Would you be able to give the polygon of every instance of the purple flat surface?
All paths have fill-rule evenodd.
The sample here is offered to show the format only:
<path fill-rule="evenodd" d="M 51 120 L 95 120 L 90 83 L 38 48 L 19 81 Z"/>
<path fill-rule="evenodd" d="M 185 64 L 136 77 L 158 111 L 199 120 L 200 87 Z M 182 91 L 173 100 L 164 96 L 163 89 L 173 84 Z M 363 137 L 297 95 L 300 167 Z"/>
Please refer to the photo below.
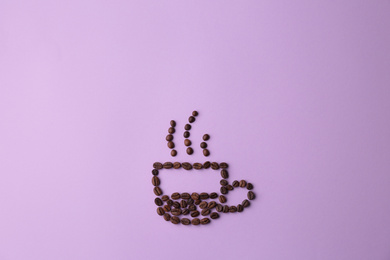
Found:
<path fill-rule="evenodd" d="M 380 260 L 390 259 L 390 87 L 390 1 L 364 1 L 208 1 L 14 1 L 2 0 L 0 7 L 0 260 L 62 260 L 195 259 L 253 259 Z M 178 161 L 205 161 L 199 148 L 190 159 L 183 151 L 182 129 L 193 108 L 200 112 L 192 132 L 192 139 L 196 148 L 205 132 L 211 135 L 209 143 L 212 161 L 227 161 L 230 165 L 230 180 L 245 179 L 253 183 L 258 197 L 244 213 L 224 215 L 208 226 L 190 227 L 171 225 L 156 214 L 151 182 L 152 162 L 171 160 L 165 139 L 170 119 L 177 120 Z M 162 186 L 167 192 L 219 188 L 219 176 L 212 172 L 171 174 L 161 171 Z M 240 190 L 229 194 L 229 203 L 240 203 L 246 194 Z"/>

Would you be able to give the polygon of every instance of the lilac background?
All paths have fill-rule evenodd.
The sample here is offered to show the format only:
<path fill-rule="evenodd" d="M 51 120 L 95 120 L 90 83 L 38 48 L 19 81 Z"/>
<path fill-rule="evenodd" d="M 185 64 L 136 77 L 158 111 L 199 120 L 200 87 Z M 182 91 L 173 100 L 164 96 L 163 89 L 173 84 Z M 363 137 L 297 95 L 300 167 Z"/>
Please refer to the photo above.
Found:
<path fill-rule="evenodd" d="M 389 135 L 390 1 L 74 1 L 0 1 L 0 260 L 89 259 L 99 260 L 158 259 L 200 259 L 287 259 L 390 259 L 390 139 Z M 177 119 L 179 132 L 177 137 L 181 161 L 188 160 L 182 151 L 181 129 L 193 108 L 201 112 L 193 131 L 193 141 L 197 143 L 204 132 L 210 133 L 211 160 L 226 161 L 231 165 L 231 180 L 244 178 L 254 183 L 258 198 L 249 209 L 241 214 L 224 216 L 207 227 L 183 227 L 164 222 L 156 213 L 150 172 L 153 161 L 171 160 L 164 140 L 170 119 Z M 219 176 L 182 174 L 176 178 L 162 178 L 164 188 L 171 189 L 194 182 L 195 188 L 213 189 L 218 186 Z M 245 193 L 238 191 L 229 195 L 230 202 L 240 202 Z M 198 150 L 190 161 L 204 160 Z"/>

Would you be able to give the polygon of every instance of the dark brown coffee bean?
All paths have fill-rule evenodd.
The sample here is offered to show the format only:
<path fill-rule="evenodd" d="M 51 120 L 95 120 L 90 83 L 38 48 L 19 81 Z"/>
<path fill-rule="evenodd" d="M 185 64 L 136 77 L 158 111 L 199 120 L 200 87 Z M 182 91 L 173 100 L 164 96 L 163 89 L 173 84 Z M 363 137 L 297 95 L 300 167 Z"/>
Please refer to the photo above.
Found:
<path fill-rule="evenodd" d="M 175 216 L 171 217 L 170 221 L 171 219 L 171 223 L 175 224 L 179 224 L 180 222 L 180 218 L 179 218 Z"/>
<path fill-rule="evenodd" d="M 220 168 L 224 169 L 228 168 L 228 164 L 225 162 L 221 162 L 220 164 Z"/>
<path fill-rule="evenodd" d="M 232 186 L 235 187 L 239 187 L 239 183 L 236 179 L 234 182 L 233 180 Z"/>
<path fill-rule="evenodd" d="M 193 205 L 194 204 L 194 200 L 191 198 L 190 197 L 187 201 L 188 206 L 189 205 Z"/>
<path fill-rule="evenodd" d="M 248 190 L 252 190 L 253 188 L 253 184 L 251 183 L 247 183 L 247 188 Z"/>
<path fill-rule="evenodd" d="M 189 146 L 186 150 L 187 154 L 191 155 L 192 153 L 193 155 L 193 149 L 190 147 Z"/>
<path fill-rule="evenodd" d="M 210 198 L 213 199 L 217 198 L 218 196 L 218 194 L 214 192 L 212 193 L 210 193 Z"/>
<path fill-rule="evenodd" d="M 200 200 L 195 200 L 194 203 L 195 205 L 199 205 L 202 201 L 199 199 Z"/>
<path fill-rule="evenodd" d="M 166 141 L 168 141 L 168 142 L 173 140 L 173 135 L 169 134 L 166 136 Z"/>
<path fill-rule="evenodd" d="M 238 212 L 242 212 L 244 208 L 243 207 L 241 204 L 238 204 L 237 209 Z"/>
<path fill-rule="evenodd" d="M 190 146 L 192 144 L 190 140 L 189 139 L 185 139 L 184 142 L 185 146 Z"/>
<path fill-rule="evenodd" d="M 152 172 L 153 175 L 156 176 L 158 175 L 159 171 L 157 169 L 153 169 Z"/>
<path fill-rule="evenodd" d="M 152 178 L 152 182 L 153 186 L 159 186 L 160 184 L 160 180 L 157 176 L 153 176 Z"/>
<path fill-rule="evenodd" d="M 190 213 L 189 209 L 186 209 L 186 208 L 182 210 L 182 214 L 184 215 L 188 215 Z"/>
<path fill-rule="evenodd" d="M 191 198 L 195 201 L 195 200 L 199 200 L 200 197 L 199 194 L 194 192 L 194 193 L 191 194 Z"/>
<path fill-rule="evenodd" d="M 171 210 L 171 214 L 175 216 L 181 215 L 182 212 L 181 209 L 177 208 L 175 208 Z"/>
<path fill-rule="evenodd" d="M 169 162 L 165 162 L 163 165 L 164 170 L 165 169 L 169 169 L 173 167 L 173 163 Z"/>
<path fill-rule="evenodd" d="M 175 201 L 174 203 L 173 201 L 173 207 L 176 208 L 181 208 L 181 206 L 179 202 Z"/>
<path fill-rule="evenodd" d="M 241 180 L 239 184 L 239 186 L 243 188 L 246 187 L 247 183 L 245 180 Z"/>
<path fill-rule="evenodd" d="M 194 163 L 193 166 L 194 169 L 199 170 L 203 168 L 203 165 L 200 163 Z"/>
<path fill-rule="evenodd" d="M 222 171 L 221 169 L 221 174 L 222 178 L 227 179 L 229 177 L 228 172 L 227 170 L 223 169 Z"/>
<path fill-rule="evenodd" d="M 188 120 L 190 123 L 191 123 L 195 122 L 195 117 L 191 116 L 190 116 Z"/>
<path fill-rule="evenodd" d="M 207 148 L 207 143 L 206 142 L 202 142 L 200 145 L 201 148 L 203 149 Z"/>
<path fill-rule="evenodd" d="M 166 213 L 163 215 L 165 220 L 168 221 L 171 219 L 171 215 L 168 213 Z"/>
<path fill-rule="evenodd" d="M 159 196 L 162 195 L 162 191 L 160 187 L 154 187 L 153 192 L 154 190 L 155 195 Z"/>
<path fill-rule="evenodd" d="M 163 201 L 159 198 L 155 198 L 155 204 L 158 206 L 162 206 L 163 205 Z"/>
<path fill-rule="evenodd" d="M 206 157 L 210 155 L 210 153 L 208 149 L 204 149 L 203 152 L 204 156 L 206 156 Z"/>
<path fill-rule="evenodd" d="M 171 120 L 170 123 L 171 126 L 174 127 L 176 126 L 176 122 L 173 120 Z"/>
<path fill-rule="evenodd" d="M 212 214 L 211 212 L 210 218 L 213 219 L 218 219 L 219 218 L 219 214 L 217 212 L 213 212 Z"/>
<path fill-rule="evenodd" d="M 171 195 L 171 199 L 176 200 L 180 199 L 181 197 L 180 193 L 176 192 Z"/>
<path fill-rule="evenodd" d="M 185 162 L 183 164 L 182 162 L 182 167 L 186 170 L 191 170 L 192 169 L 192 165 L 190 163 L 186 162 Z"/>
<path fill-rule="evenodd" d="M 181 196 L 181 198 L 186 200 L 190 199 L 190 194 L 188 193 L 182 193 Z"/>
<path fill-rule="evenodd" d="M 153 168 L 158 169 L 158 170 L 163 168 L 163 167 L 162 163 L 158 162 L 156 162 L 153 164 Z"/>
<path fill-rule="evenodd" d="M 181 168 L 181 163 L 177 162 L 176 161 L 173 165 L 174 170 L 175 169 L 177 169 Z"/>
<path fill-rule="evenodd" d="M 214 201 L 210 201 L 207 206 L 207 208 L 212 209 L 217 206 L 215 205 L 218 204 Z"/>
<path fill-rule="evenodd" d="M 171 207 L 168 205 L 164 205 L 163 208 L 165 212 L 170 212 L 171 211 Z"/>
<path fill-rule="evenodd" d="M 183 135 L 185 139 L 186 138 L 189 138 L 190 137 L 190 133 L 191 132 L 185 131 Z"/>
<path fill-rule="evenodd" d="M 184 129 L 188 131 L 189 130 L 191 129 L 191 125 L 190 124 L 186 124 L 184 128 Z"/>
<path fill-rule="evenodd" d="M 223 208 L 223 213 L 228 213 L 229 211 L 229 206 L 225 205 Z"/>
<path fill-rule="evenodd" d="M 164 202 L 169 200 L 169 196 L 168 195 L 164 195 L 163 197 L 162 195 L 162 199 L 161 197 L 162 201 L 164 201 Z"/>
<path fill-rule="evenodd" d="M 182 224 L 185 225 L 190 225 L 191 223 L 191 221 L 187 218 L 182 218 L 181 221 Z"/>
<path fill-rule="evenodd" d="M 183 200 L 180 202 L 181 208 L 186 208 L 187 207 L 187 203 L 186 200 Z"/>
<path fill-rule="evenodd" d="M 194 211 L 191 213 L 191 217 L 196 217 L 200 215 L 200 212 L 198 211 Z"/>
<path fill-rule="evenodd" d="M 162 207 L 158 207 L 157 210 L 157 214 L 161 216 L 164 215 L 165 212 L 163 208 Z"/>
<path fill-rule="evenodd" d="M 227 190 L 229 190 L 230 191 L 234 189 L 232 185 L 228 185 L 226 186 Z"/>
<path fill-rule="evenodd" d="M 230 206 L 229 208 L 229 212 L 233 213 L 237 212 L 237 207 L 235 206 Z"/>
<path fill-rule="evenodd" d="M 175 133 L 175 128 L 174 127 L 170 127 L 168 130 L 169 133 L 171 134 Z"/>
<path fill-rule="evenodd" d="M 224 179 L 223 178 L 220 182 L 221 187 L 222 186 L 224 186 L 228 185 L 228 181 Z"/>
<path fill-rule="evenodd" d="M 172 200 L 169 200 L 166 202 L 167 204 L 168 205 L 171 207 L 173 206 L 173 201 Z"/>
<path fill-rule="evenodd" d="M 208 134 L 204 134 L 203 136 L 203 140 L 206 141 L 210 139 L 210 136 Z"/>
<path fill-rule="evenodd" d="M 177 151 L 173 149 L 172 151 L 171 149 L 171 156 L 174 157 L 177 155 Z"/>
<path fill-rule="evenodd" d="M 214 170 L 218 170 L 219 168 L 219 164 L 216 162 L 212 162 L 211 164 L 211 168 Z"/>
<path fill-rule="evenodd" d="M 251 200 L 255 199 L 255 195 L 254 192 L 250 191 L 249 191 L 247 195 L 248 199 Z"/>
<path fill-rule="evenodd" d="M 199 205 L 200 208 L 203 209 L 207 208 L 208 204 L 206 201 L 202 201 Z"/>
<path fill-rule="evenodd" d="M 224 186 L 223 185 L 220 189 L 221 194 L 227 194 L 228 193 L 228 189 Z"/>
<path fill-rule="evenodd" d="M 167 146 L 171 149 L 173 149 L 175 146 L 173 142 L 171 141 L 167 143 Z"/>
<path fill-rule="evenodd" d="M 211 210 L 206 208 L 202 210 L 201 213 L 202 216 L 206 216 L 210 214 L 211 211 L 209 211 Z"/>
<path fill-rule="evenodd" d="M 188 209 L 191 211 L 195 211 L 197 209 L 196 205 L 192 204 L 193 205 L 189 205 Z"/>
<path fill-rule="evenodd" d="M 203 164 L 203 168 L 206 169 L 210 168 L 211 164 L 209 161 L 207 161 Z"/>
<path fill-rule="evenodd" d="M 205 200 L 209 198 L 209 194 L 207 193 L 201 193 L 200 195 L 200 199 L 203 200 Z"/>
<path fill-rule="evenodd" d="M 201 224 L 204 225 L 209 224 L 210 223 L 210 219 L 208 218 L 202 218 L 200 221 Z"/>
<path fill-rule="evenodd" d="M 218 212 L 222 212 L 223 210 L 223 206 L 221 204 L 217 204 L 216 209 Z"/>
<path fill-rule="evenodd" d="M 219 197 L 219 201 L 222 203 L 226 203 L 227 200 L 225 196 L 224 195 L 220 195 Z"/>
<path fill-rule="evenodd" d="M 198 112 L 197 111 L 193 111 L 192 114 L 194 117 L 198 116 Z"/>
<path fill-rule="evenodd" d="M 192 224 L 193 225 L 199 225 L 200 223 L 200 219 L 198 218 L 194 218 L 194 220 L 193 218 L 191 222 Z"/>

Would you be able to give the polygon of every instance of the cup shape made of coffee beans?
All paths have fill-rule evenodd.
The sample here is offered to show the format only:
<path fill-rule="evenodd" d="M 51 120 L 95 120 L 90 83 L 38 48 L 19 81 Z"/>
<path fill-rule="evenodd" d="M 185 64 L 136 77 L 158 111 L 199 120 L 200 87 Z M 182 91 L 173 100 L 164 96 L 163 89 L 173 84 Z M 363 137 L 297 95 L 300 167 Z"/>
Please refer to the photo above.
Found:
<path fill-rule="evenodd" d="M 164 220 L 173 224 L 192 225 L 207 225 L 213 220 L 219 219 L 222 214 L 241 212 L 246 208 L 250 206 L 251 202 L 256 197 L 253 191 L 253 184 L 244 180 L 235 180 L 229 183 L 229 167 L 227 162 L 214 162 L 206 161 L 201 163 L 177 162 L 153 162 L 152 179 L 153 191 L 156 196 L 154 201 L 157 207 L 157 214 L 163 217 Z M 163 190 L 160 188 L 162 172 L 169 170 L 176 170 L 183 169 L 187 171 L 200 171 L 210 169 L 215 171 L 219 171 L 221 177 L 220 184 L 221 186 L 219 191 L 208 193 L 200 191 L 190 191 L 182 193 L 176 192 L 169 194 L 165 194 Z M 186 153 L 191 156 L 193 153 L 192 143 L 190 139 L 190 131 L 199 113 L 194 110 L 188 120 L 189 124 L 184 125 L 184 143 L 186 147 Z M 247 190 L 247 198 L 244 199 L 241 204 L 228 206 L 228 195 L 232 190 L 242 188 Z M 175 120 L 171 120 L 166 139 L 168 148 L 171 149 L 171 156 L 174 157 L 178 154 L 173 143 L 176 124 Z M 210 154 L 207 143 L 210 138 L 210 134 L 204 134 L 203 141 L 200 146 L 203 150 L 203 155 L 207 158 Z"/>

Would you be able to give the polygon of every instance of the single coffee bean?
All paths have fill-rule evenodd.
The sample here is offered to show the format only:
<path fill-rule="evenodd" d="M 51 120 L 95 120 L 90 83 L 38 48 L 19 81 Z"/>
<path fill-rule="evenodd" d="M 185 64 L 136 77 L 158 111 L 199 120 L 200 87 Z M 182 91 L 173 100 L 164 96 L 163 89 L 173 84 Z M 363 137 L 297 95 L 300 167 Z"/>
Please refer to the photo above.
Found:
<path fill-rule="evenodd" d="M 158 207 L 157 210 L 157 214 L 161 216 L 164 215 L 165 212 L 163 208 L 162 207 Z"/>
<path fill-rule="evenodd" d="M 243 207 L 241 204 L 238 204 L 237 209 L 238 212 L 242 212 L 244 208 Z"/>
<path fill-rule="evenodd" d="M 212 214 L 211 212 L 210 218 L 213 219 L 218 219 L 219 218 L 219 214 L 217 212 L 213 212 Z"/>
<path fill-rule="evenodd" d="M 210 168 L 211 164 L 209 161 L 207 161 L 203 164 L 203 168 L 206 169 Z"/>
<path fill-rule="evenodd" d="M 174 127 L 170 127 L 168 130 L 169 133 L 171 134 L 175 133 L 175 128 Z"/>
<path fill-rule="evenodd" d="M 175 216 L 181 215 L 182 212 L 181 209 L 177 208 L 175 208 L 171 210 L 171 214 Z"/>
<path fill-rule="evenodd" d="M 193 111 L 192 114 L 192 116 L 196 117 L 197 115 L 198 117 L 198 112 L 197 111 Z"/>
<path fill-rule="evenodd" d="M 232 185 L 228 185 L 226 186 L 227 190 L 229 190 L 230 191 L 234 189 Z"/>
<path fill-rule="evenodd" d="M 206 201 L 202 201 L 199 205 L 200 208 L 203 209 L 207 208 L 208 204 Z"/>
<path fill-rule="evenodd" d="M 193 166 L 194 169 L 199 170 L 203 168 L 203 165 L 200 163 L 194 163 Z"/>
<path fill-rule="evenodd" d="M 181 208 L 186 208 L 187 207 L 187 203 L 186 200 L 183 200 L 180 202 Z"/>
<path fill-rule="evenodd" d="M 191 116 L 190 116 L 188 120 L 190 123 L 191 123 L 195 122 L 195 117 Z"/>
<path fill-rule="evenodd" d="M 210 136 L 208 134 L 204 134 L 203 136 L 203 140 L 206 141 L 210 139 Z"/>
<path fill-rule="evenodd" d="M 227 200 L 225 196 L 224 195 L 220 195 L 219 197 L 219 201 L 222 203 L 226 203 Z"/>
<path fill-rule="evenodd" d="M 194 204 L 194 200 L 191 198 L 190 197 L 187 201 L 188 206 L 189 205 L 193 205 Z"/>
<path fill-rule="evenodd" d="M 167 143 L 168 148 L 173 149 L 175 146 L 173 142 L 171 141 Z"/>
<path fill-rule="evenodd" d="M 153 164 L 153 168 L 158 169 L 158 170 L 163 168 L 163 167 L 162 163 L 158 162 L 156 162 Z"/>
<path fill-rule="evenodd" d="M 189 130 L 191 129 L 191 125 L 190 124 L 186 124 L 184 128 L 184 129 L 188 131 Z"/>
<path fill-rule="evenodd" d="M 166 213 L 163 215 L 165 220 L 168 221 L 171 219 L 171 215 L 168 213 Z"/>
<path fill-rule="evenodd" d="M 186 138 L 189 138 L 190 137 L 190 133 L 191 132 L 185 131 L 183 135 L 185 139 Z"/>
<path fill-rule="evenodd" d="M 227 194 L 228 193 L 228 189 L 224 186 L 223 185 L 220 189 L 221 194 Z"/>
<path fill-rule="evenodd" d="M 247 183 L 247 188 L 248 190 L 252 190 L 253 188 L 253 184 L 251 183 Z"/>
<path fill-rule="evenodd" d="M 201 213 L 202 216 L 206 216 L 210 214 L 210 209 L 205 208 L 205 209 L 202 210 Z"/>
<path fill-rule="evenodd" d="M 165 201 L 164 202 L 169 200 L 169 196 L 167 195 L 163 195 L 161 199 L 163 200 L 161 201 Z"/>
<path fill-rule="evenodd" d="M 190 194 L 188 193 L 182 193 L 181 196 L 181 198 L 186 200 L 190 199 Z"/>
<path fill-rule="evenodd" d="M 206 156 L 206 157 L 210 155 L 210 153 L 208 149 L 204 149 L 203 152 L 204 156 Z"/>
<path fill-rule="evenodd" d="M 211 168 L 214 170 L 218 170 L 219 168 L 219 164 L 216 162 L 212 162 L 211 164 Z"/>
<path fill-rule="evenodd" d="M 173 167 L 173 163 L 169 162 L 165 162 L 163 165 L 164 170 L 165 169 L 169 169 Z"/>
<path fill-rule="evenodd" d="M 218 204 L 214 201 L 210 201 L 207 206 L 207 208 L 212 209 L 217 206 L 215 205 Z"/>
<path fill-rule="evenodd" d="M 174 157 L 177 155 L 177 151 L 173 149 L 172 151 L 171 149 L 171 156 Z"/>
<path fill-rule="evenodd" d="M 182 167 L 186 170 L 191 170 L 192 169 L 192 165 L 190 163 L 186 162 L 185 162 L 183 164 L 182 162 Z"/>
<path fill-rule="evenodd" d="M 191 198 L 195 201 L 195 200 L 199 200 L 200 197 L 199 194 L 194 192 L 194 193 L 191 194 Z"/>
<path fill-rule="evenodd" d="M 169 200 L 166 202 L 167 204 L 168 205 L 171 207 L 173 206 L 173 201 L 172 200 Z"/>
<path fill-rule="evenodd" d="M 203 200 L 205 200 L 209 198 L 209 194 L 207 193 L 201 193 L 200 195 L 200 199 Z"/>
<path fill-rule="evenodd" d="M 183 215 L 188 215 L 190 213 L 189 209 L 183 209 L 182 212 Z"/>
<path fill-rule="evenodd" d="M 246 187 L 247 183 L 245 180 L 241 180 L 239 184 L 239 186 L 243 188 Z"/>
<path fill-rule="evenodd" d="M 158 175 L 159 171 L 157 169 L 153 169 L 152 172 L 153 175 L 156 176 Z"/>
<path fill-rule="evenodd" d="M 233 213 L 237 212 L 237 207 L 235 206 L 230 206 L 229 208 L 229 212 Z"/>
<path fill-rule="evenodd" d="M 194 203 L 195 205 L 199 205 L 202 201 L 199 199 L 200 200 L 195 200 Z"/>
<path fill-rule="evenodd" d="M 200 221 L 200 222 L 202 225 L 206 225 L 206 224 L 210 223 L 210 219 L 208 218 L 202 218 Z"/>
<path fill-rule="evenodd" d="M 174 202 L 173 203 L 173 207 L 175 208 L 179 208 L 180 210 L 181 206 L 180 203 L 176 201 Z"/>
<path fill-rule="evenodd" d="M 200 219 L 198 218 L 194 218 L 194 220 L 193 218 L 191 222 L 192 224 L 193 225 L 199 225 L 200 223 Z"/>
<path fill-rule="evenodd" d="M 207 148 L 207 143 L 206 142 L 202 142 L 200 145 L 201 148 L 203 149 Z"/>
<path fill-rule="evenodd" d="M 185 146 L 190 146 L 192 144 L 190 140 L 189 139 L 185 139 L 184 142 Z"/>
<path fill-rule="evenodd" d="M 220 168 L 224 169 L 228 168 L 228 164 L 225 162 L 221 162 L 220 164 Z"/>
<path fill-rule="evenodd" d="M 232 186 L 235 187 L 239 187 L 239 183 L 236 179 L 234 182 L 233 180 Z"/>
<path fill-rule="evenodd" d="M 188 209 L 191 211 L 195 211 L 197 209 L 196 205 L 192 204 L 193 205 L 189 205 Z"/>
<path fill-rule="evenodd" d="M 217 198 L 218 196 L 218 194 L 214 192 L 212 193 L 210 193 L 210 198 L 213 199 Z"/>
<path fill-rule="evenodd" d="M 159 198 L 155 198 L 155 204 L 158 206 L 162 206 L 163 205 L 163 201 Z"/>
<path fill-rule="evenodd" d="M 175 216 L 171 217 L 170 221 L 171 219 L 171 223 L 175 224 L 179 224 L 180 222 L 180 218 L 179 218 Z"/>
<path fill-rule="evenodd" d="M 228 172 L 228 171 L 224 169 L 222 170 L 221 171 L 221 177 L 225 179 L 227 179 L 229 177 Z"/>
<path fill-rule="evenodd" d="M 228 181 L 224 179 L 223 178 L 220 182 L 221 186 L 225 186 L 228 185 Z"/>
<path fill-rule="evenodd" d="M 181 221 L 182 224 L 185 225 L 190 225 L 191 223 L 191 221 L 187 218 L 182 218 Z"/>
<path fill-rule="evenodd" d="M 175 169 L 177 169 L 181 168 L 181 163 L 177 162 L 176 161 L 173 165 L 174 170 Z"/>
<path fill-rule="evenodd" d="M 193 155 L 193 149 L 190 147 L 189 146 L 186 150 L 187 154 L 191 155 L 192 153 Z"/>
<path fill-rule="evenodd" d="M 221 204 L 217 204 L 216 209 L 218 212 L 222 212 L 223 210 L 223 206 Z"/>
<path fill-rule="evenodd" d="M 165 212 L 170 212 L 171 211 L 171 207 L 168 205 L 164 205 L 163 208 Z"/>
<path fill-rule="evenodd" d="M 223 208 L 223 213 L 228 213 L 229 211 L 229 206 L 225 205 Z"/>
<path fill-rule="evenodd" d="M 153 192 L 154 190 L 155 195 L 159 196 L 162 195 L 162 191 L 160 187 L 154 187 Z"/>
<path fill-rule="evenodd" d="M 171 199 L 176 200 L 180 199 L 181 197 L 180 193 L 176 192 L 171 195 Z"/>
<path fill-rule="evenodd" d="M 191 213 L 191 217 L 196 217 L 200 215 L 200 212 L 198 211 L 194 211 Z"/>
<path fill-rule="evenodd" d="M 176 126 L 176 122 L 173 120 L 171 120 L 170 123 L 171 126 L 174 127 Z"/>
<path fill-rule="evenodd" d="M 173 135 L 169 134 L 166 136 L 166 141 L 168 141 L 168 142 L 173 140 Z"/>
<path fill-rule="evenodd" d="M 250 191 L 249 191 L 247 195 L 248 199 L 251 200 L 255 199 L 255 195 L 254 192 Z"/>
<path fill-rule="evenodd" d="M 157 176 L 153 176 L 152 178 L 152 182 L 153 186 L 159 186 L 160 184 L 160 180 Z"/>

